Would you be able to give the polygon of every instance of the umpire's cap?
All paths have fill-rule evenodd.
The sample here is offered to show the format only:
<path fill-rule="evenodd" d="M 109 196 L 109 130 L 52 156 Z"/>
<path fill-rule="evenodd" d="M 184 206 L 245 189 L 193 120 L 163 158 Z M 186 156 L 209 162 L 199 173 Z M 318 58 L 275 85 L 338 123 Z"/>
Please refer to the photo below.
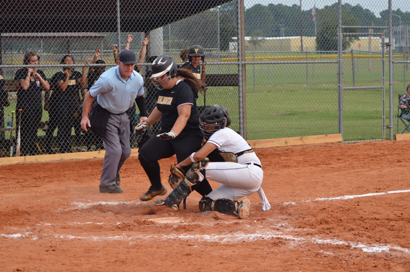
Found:
<path fill-rule="evenodd" d="M 203 46 L 202 48 L 200 45 L 194 45 L 190 47 L 188 57 L 189 55 L 189 61 L 191 61 L 191 57 L 194 56 L 200 56 L 203 62 L 205 57 Z"/>
<path fill-rule="evenodd" d="M 152 64 L 152 74 L 151 78 L 157 78 L 162 76 L 167 73 L 168 73 L 171 78 L 175 77 L 178 70 L 174 60 L 171 57 L 167 56 L 158 56 L 160 57 L 156 58 Z"/>
<path fill-rule="evenodd" d="M 123 50 L 119 55 L 119 61 L 126 65 L 131 64 L 137 64 L 136 57 L 135 58 L 135 53 L 129 50 Z"/>

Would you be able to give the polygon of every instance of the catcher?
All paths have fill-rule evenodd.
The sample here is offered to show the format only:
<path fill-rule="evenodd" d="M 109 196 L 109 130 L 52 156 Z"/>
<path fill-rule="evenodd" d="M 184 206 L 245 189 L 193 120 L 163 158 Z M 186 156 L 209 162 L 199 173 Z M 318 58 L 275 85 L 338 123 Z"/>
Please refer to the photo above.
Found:
<path fill-rule="evenodd" d="M 263 176 L 262 166 L 260 161 L 243 137 L 228 127 L 231 123 L 227 109 L 218 105 L 214 105 L 207 108 L 200 116 L 200 128 L 203 136 L 208 140 L 199 151 L 193 153 L 178 164 L 171 166 L 170 185 L 175 189 L 169 194 L 165 200 L 159 200 L 154 203 L 157 205 L 164 205 L 177 209 L 177 205 L 191 193 L 191 187 L 199 183 L 205 178 L 213 180 L 223 184 L 201 199 L 199 203 L 200 211 L 216 211 L 231 215 L 235 215 L 241 218 L 245 218 L 249 216 L 250 206 L 250 200 L 245 197 L 257 192 L 262 200 L 263 210 L 269 210 L 271 207 L 261 187 Z M 208 155 L 217 149 L 225 159 L 225 162 L 209 162 Z M 182 168 L 192 164 L 191 168 L 185 174 Z"/>

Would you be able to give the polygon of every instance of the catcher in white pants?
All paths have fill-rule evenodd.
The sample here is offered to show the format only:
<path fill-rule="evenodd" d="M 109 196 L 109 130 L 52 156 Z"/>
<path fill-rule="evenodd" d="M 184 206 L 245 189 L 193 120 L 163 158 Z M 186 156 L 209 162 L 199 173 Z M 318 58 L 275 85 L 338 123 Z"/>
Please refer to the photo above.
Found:
<path fill-rule="evenodd" d="M 227 109 L 218 105 L 214 105 L 207 108 L 200 116 L 200 127 L 203 134 L 207 141 L 202 148 L 175 166 L 179 169 L 192 164 L 191 168 L 186 174 L 185 178 L 164 201 L 164 205 L 170 206 L 178 203 L 190 193 L 190 187 L 201 181 L 204 177 L 223 184 L 201 199 L 199 205 L 201 211 L 208 211 L 213 210 L 228 214 L 237 215 L 241 218 L 249 216 L 250 201 L 246 197 L 256 192 L 258 192 L 263 204 L 263 210 L 270 210 L 270 205 L 261 187 L 263 176 L 262 164 L 259 159 L 242 136 L 227 127 L 231 124 Z M 205 158 L 217 148 L 221 156 L 224 158 L 225 162 L 208 162 Z M 243 197 L 242 201 L 237 201 Z"/>

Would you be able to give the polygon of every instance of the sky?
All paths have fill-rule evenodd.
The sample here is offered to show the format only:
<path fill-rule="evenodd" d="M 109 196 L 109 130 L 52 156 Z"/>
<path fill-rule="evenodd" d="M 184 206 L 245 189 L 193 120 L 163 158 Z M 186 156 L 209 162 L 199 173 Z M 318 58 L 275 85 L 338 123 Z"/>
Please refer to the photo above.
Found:
<path fill-rule="evenodd" d="M 380 12 L 388 9 L 388 0 L 342 0 L 342 4 L 346 3 L 350 4 L 354 6 L 360 4 L 363 8 L 368 9 L 374 13 L 378 18 Z M 300 0 L 244 0 L 245 4 L 245 8 L 249 8 L 256 4 L 268 5 L 269 4 L 282 4 L 287 6 L 291 6 L 295 4 L 299 6 L 300 4 Z M 316 6 L 316 8 L 323 8 L 324 6 L 328 6 L 338 2 L 338 0 L 302 0 L 302 10 L 309 10 Z M 399 9 L 403 12 L 410 12 L 410 7 L 409 0 L 392 0 L 392 7 L 393 11 Z"/>

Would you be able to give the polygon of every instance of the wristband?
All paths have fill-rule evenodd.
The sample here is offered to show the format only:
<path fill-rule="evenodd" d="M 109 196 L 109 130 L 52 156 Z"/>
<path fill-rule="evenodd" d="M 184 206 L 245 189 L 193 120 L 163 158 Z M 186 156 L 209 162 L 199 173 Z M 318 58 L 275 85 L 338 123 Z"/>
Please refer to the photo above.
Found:
<path fill-rule="evenodd" d="M 194 154 L 197 152 L 193 152 L 190 156 L 190 158 L 192 162 L 192 163 L 196 162 L 194 159 Z"/>

